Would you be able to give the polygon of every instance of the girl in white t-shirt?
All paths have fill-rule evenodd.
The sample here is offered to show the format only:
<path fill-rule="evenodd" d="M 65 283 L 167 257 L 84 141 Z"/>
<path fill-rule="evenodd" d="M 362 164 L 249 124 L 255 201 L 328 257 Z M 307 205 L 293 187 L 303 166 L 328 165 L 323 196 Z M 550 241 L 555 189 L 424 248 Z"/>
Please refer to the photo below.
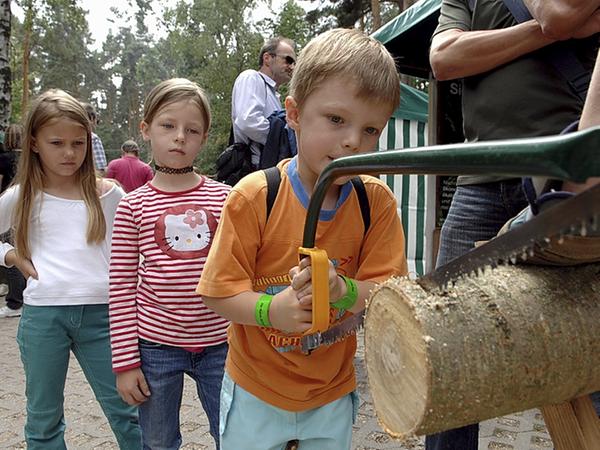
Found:
<path fill-rule="evenodd" d="M 15 246 L 0 241 L 0 264 L 8 267 L 15 266 L 27 277 L 22 317 L 19 324 L 17 338 L 26 377 L 27 417 L 25 428 L 25 437 L 28 449 L 65 449 L 64 390 L 70 353 L 74 353 L 108 420 L 121 449 L 141 449 L 141 439 L 136 409 L 124 403 L 118 395 L 110 361 L 108 314 L 108 268 L 113 217 L 124 191 L 112 183 L 97 179 L 94 172 L 90 124 L 85 111 L 77 100 L 61 90 L 50 90 L 39 96 L 32 105 L 24 127 L 22 153 L 15 184 L 0 197 L 0 233 L 13 229 Z"/>

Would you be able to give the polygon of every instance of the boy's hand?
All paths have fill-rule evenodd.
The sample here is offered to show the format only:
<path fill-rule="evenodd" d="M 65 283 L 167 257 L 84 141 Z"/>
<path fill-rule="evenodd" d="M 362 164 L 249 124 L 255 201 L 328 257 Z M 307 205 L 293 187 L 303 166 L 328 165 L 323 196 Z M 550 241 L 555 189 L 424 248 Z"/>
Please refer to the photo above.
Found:
<path fill-rule="evenodd" d="M 300 301 L 295 290 L 290 286 L 273 297 L 269 311 L 270 320 L 273 327 L 287 333 L 302 333 L 311 328 L 312 322 L 312 305 L 311 301 L 305 302 Z"/>
<path fill-rule="evenodd" d="M 136 406 L 146 401 L 151 394 L 142 371 L 139 367 L 123 372 L 116 373 L 116 384 L 119 394 L 124 401 L 130 405 Z"/>
<path fill-rule="evenodd" d="M 5 257 L 5 261 L 7 265 L 16 267 L 23 275 L 27 279 L 31 277 L 37 280 L 38 278 L 38 274 L 31 260 L 24 258 L 19 258 L 17 255 L 15 250 L 11 250 L 6 253 Z"/>
<path fill-rule="evenodd" d="M 297 291 L 297 296 L 301 304 L 312 304 L 312 271 L 310 258 L 303 258 L 298 266 L 291 269 L 289 275 L 292 280 L 291 287 Z M 329 299 L 330 303 L 336 302 L 340 298 L 346 293 L 346 286 L 344 280 L 338 275 L 332 262 L 329 260 L 328 274 L 329 292 Z"/>

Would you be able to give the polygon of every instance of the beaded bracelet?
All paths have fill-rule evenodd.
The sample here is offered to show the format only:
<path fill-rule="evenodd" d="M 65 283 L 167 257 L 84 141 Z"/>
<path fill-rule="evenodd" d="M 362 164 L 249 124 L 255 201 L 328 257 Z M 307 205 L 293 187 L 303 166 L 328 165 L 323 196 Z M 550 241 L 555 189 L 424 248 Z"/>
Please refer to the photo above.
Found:
<path fill-rule="evenodd" d="M 350 278 L 340 275 L 339 275 L 344 281 L 346 285 L 347 290 L 346 294 L 333 303 L 331 303 L 331 306 L 337 309 L 342 310 L 348 310 L 352 308 L 356 302 L 358 298 L 358 290 L 355 281 Z"/>
<path fill-rule="evenodd" d="M 264 327 L 272 327 L 269 317 L 269 312 L 270 306 L 274 295 L 262 294 L 259 298 L 255 306 L 255 318 L 258 325 Z"/>

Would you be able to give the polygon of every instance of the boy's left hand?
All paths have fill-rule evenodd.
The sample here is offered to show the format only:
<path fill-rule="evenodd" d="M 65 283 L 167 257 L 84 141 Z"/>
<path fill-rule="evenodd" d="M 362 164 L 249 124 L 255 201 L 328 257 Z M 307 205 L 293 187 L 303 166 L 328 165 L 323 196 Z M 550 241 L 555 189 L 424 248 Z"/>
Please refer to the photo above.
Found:
<path fill-rule="evenodd" d="M 290 270 L 291 286 L 297 293 L 297 297 L 301 304 L 308 304 L 312 303 L 312 272 L 311 261 L 308 257 L 302 259 L 299 264 Z M 346 288 L 345 282 L 337 273 L 331 260 L 329 260 L 328 274 L 329 290 L 329 296 L 330 302 L 335 302 L 345 294 Z"/>

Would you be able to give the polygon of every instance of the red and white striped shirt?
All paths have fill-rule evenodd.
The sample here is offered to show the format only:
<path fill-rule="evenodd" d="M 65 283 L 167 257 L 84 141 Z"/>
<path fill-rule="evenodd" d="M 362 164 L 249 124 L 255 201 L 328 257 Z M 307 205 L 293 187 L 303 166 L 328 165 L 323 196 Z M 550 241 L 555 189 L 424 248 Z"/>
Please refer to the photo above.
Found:
<path fill-rule="evenodd" d="M 113 229 L 110 268 L 110 328 L 113 370 L 119 372 L 141 366 L 137 340 L 142 339 L 161 344 L 194 349 L 221 344 L 227 340 L 226 332 L 228 321 L 207 308 L 195 291 L 205 263 L 225 199 L 231 187 L 203 177 L 201 182 L 194 188 L 183 192 L 162 192 L 149 183 L 125 196 L 118 205 Z"/>

